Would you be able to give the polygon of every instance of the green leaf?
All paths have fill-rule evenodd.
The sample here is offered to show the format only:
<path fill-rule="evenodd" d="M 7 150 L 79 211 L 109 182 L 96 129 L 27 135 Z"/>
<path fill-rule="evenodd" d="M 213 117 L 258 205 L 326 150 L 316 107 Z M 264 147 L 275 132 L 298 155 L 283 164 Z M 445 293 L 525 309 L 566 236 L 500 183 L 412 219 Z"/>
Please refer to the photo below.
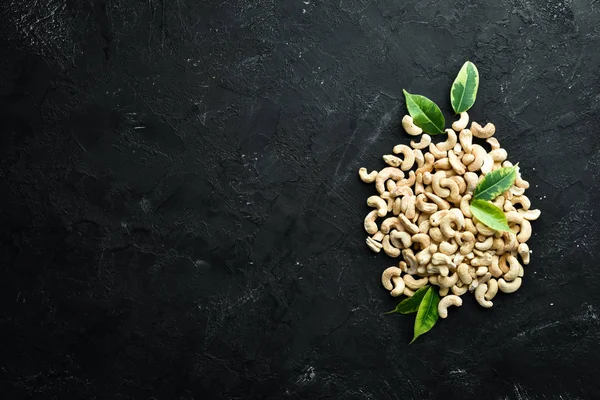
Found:
<path fill-rule="evenodd" d="M 438 106 L 432 101 L 426 97 L 421 95 L 414 95 L 409 93 L 405 90 L 403 90 L 406 100 L 406 105 L 409 113 L 413 120 L 414 124 L 421 128 L 426 133 L 435 135 L 436 134 L 444 133 L 445 121 L 444 117 Z"/>
<path fill-rule="evenodd" d="M 436 288 L 430 286 L 423 298 L 419 306 L 415 320 L 414 331 L 414 337 L 410 343 L 412 344 L 418 337 L 427 332 L 434 326 L 438 319 L 438 306 L 440 298 Z"/>
<path fill-rule="evenodd" d="M 479 81 L 479 76 L 478 71 L 475 65 L 469 61 L 467 61 L 462 66 L 451 88 L 451 104 L 456 114 L 466 111 L 471 108 L 475 101 L 478 89 Z"/>
<path fill-rule="evenodd" d="M 511 188 L 514 183 L 517 176 L 517 166 L 507 167 L 498 169 L 487 174 L 481 182 L 477 186 L 474 191 L 473 196 L 474 199 L 487 200 L 493 200 L 501 194 Z"/>
<path fill-rule="evenodd" d="M 471 200 L 470 209 L 472 213 L 480 222 L 493 229 L 500 231 L 510 231 L 505 214 L 502 210 L 493 204 L 487 201 L 478 199 Z"/>
<path fill-rule="evenodd" d="M 400 302 L 394 310 L 384 313 L 387 314 L 398 313 L 405 314 L 409 314 L 417 311 L 422 300 L 429 287 L 428 285 L 417 290 L 412 296 L 405 299 Z"/>

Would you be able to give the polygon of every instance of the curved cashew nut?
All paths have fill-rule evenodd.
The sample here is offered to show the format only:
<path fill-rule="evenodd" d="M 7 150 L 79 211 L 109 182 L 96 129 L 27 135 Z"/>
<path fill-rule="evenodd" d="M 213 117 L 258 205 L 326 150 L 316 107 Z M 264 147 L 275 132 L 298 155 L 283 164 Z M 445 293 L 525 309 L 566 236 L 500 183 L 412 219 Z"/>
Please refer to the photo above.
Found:
<path fill-rule="evenodd" d="M 373 195 L 375 196 L 370 196 L 367 200 L 367 204 L 368 206 L 377 208 L 377 213 L 379 217 L 384 217 L 387 213 L 387 203 L 383 198 Z"/>
<path fill-rule="evenodd" d="M 429 236 L 423 233 L 418 233 L 412 236 L 412 240 L 413 244 L 418 243 L 422 249 L 428 248 L 431 244 L 431 240 Z"/>
<path fill-rule="evenodd" d="M 414 234 L 419 233 L 419 229 L 417 225 L 411 222 L 405 215 L 401 214 L 400 214 L 398 218 L 400 221 L 404 226 L 406 231 L 412 234 Z"/>
<path fill-rule="evenodd" d="M 429 219 L 431 226 L 435 227 L 439 226 L 443 218 L 445 217 L 449 214 L 450 210 L 441 210 L 432 214 L 429 218 Z"/>
<path fill-rule="evenodd" d="M 475 157 L 473 154 L 469 153 L 466 154 L 465 153 L 461 159 L 462 163 L 466 166 L 470 165 L 475 159 Z"/>
<path fill-rule="evenodd" d="M 392 284 L 391 279 L 394 277 L 400 277 L 402 273 L 401 269 L 397 267 L 392 266 L 384 270 L 382 274 L 381 281 L 383 286 L 386 290 L 390 291 L 394 289 L 394 285 Z"/>
<path fill-rule="evenodd" d="M 397 188 L 394 190 L 398 190 L 398 187 L 411 186 L 415 183 L 416 176 L 414 171 L 409 171 L 409 177 L 405 179 L 400 180 L 396 182 Z"/>
<path fill-rule="evenodd" d="M 392 217 L 385 219 L 381 224 L 380 229 L 383 234 L 389 234 L 392 228 L 393 228 L 399 231 L 405 231 L 404 225 L 403 225 L 398 217 Z"/>
<path fill-rule="evenodd" d="M 522 278 L 518 277 L 513 281 L 511 282 L 506 282 L 505 280 L 501 278 L 498 280 L 498 284 L 499 290 L 503 292 L 504 293 L 512 293 L 518 290 L 520 287 L 522 283 Z"/>
<path fill-rule="evenodd" d="M 535 220 L 536 220 L 540 217 L 541 213 L 541 211 L 537 209 L 533 210 L 526 210 L 528 211 L 521 210 L 517 210 L 525 219 L 530 221 Z"/>
<path fill-rule="evenodd" d="M 478 234 L 478 232 L 475 226 L 472 218 L 465 218 L 465 230 L 470 232 L 474 235 Z"/>
<path fill-rule="evenodd" d="M 459 307 L 462 306 L 462 300 L 459 296 L 455 295 L 449 295 L 442 298 L 438 304 L 438 314 L 440 318 L 447 318 L 448 314 L 448 307 L 453 306 Z"/>
<path fill-rule="evenodd" d="M 395 181 L 390 179 L 391 180 L 387 180 L 385 184 L 388 193 L 389 193 L 393 192 L 396 188 L 396 183 Z M 384 193 L 386 193 L 385 191 Z"/>
<path fill-rule="evenodd" d="M 483 253 L 483 255 L 476 257 L 474 257 L 471 261 L 471 265 L 475 267 L 486 266 L 490 266 L 492 262 L 493 256 L 489 253 Z"/>
<path fill-rule="evenodd" d="M 458 132 L 460 132 L 465 129 L 468 125 L 469 120 L 469 116 L 467 112 L 465 111 L 460 113 L 460 118 L 452 124 L 452 129 L 453 129 Z"/>
<path fill-rule="evenodd" d="M 494 166 L 494 161 L 491 155 L 487 154 L 484 157 L 484 161 L 481 167 L 481 170 L 482 174 L 487 174 L 492 171 L 492 170 Z"/>
<path fill-rule="evenodd" d="M 384 155 L 383 158 L 384 162 L 389 165 L 393 167 L 399 167 L 402 163 L 402 159 L 393 155 Z"/>
<path fill-rule="evenodd" d="M 452 288 L 451 286 L 451 290 L 454 295 L 461 296 L 467 292 L 468 288 L 467 286 L 462 286 L 460 287 L 456 285 L 455 284 Z"/>
<path fill-rule="evenodd" d="M 532 229 L 531 224 L 528 220 L 524 219 L 521 224 L 519 233 L 517 236 L 517 240 L 519 243 L 523 243 L 529 240 L 532 234 Z"/>
<path fill-rule="evenodd" d="M 414 172 L 417 174 L 421 174 L 426 172 L 430 172 L 433 170 L 433 166 L 435 161 L 435 157 L 430 153 L 429 152 L 424 154 L 425 163 Z"/>
<path fill-rule="evenodd" d="M 437 252 L 432 255 L 431 259 L 431 263 L 434 265 L 439 266 L 441 265 L 451 267 L 455 267 L 450 257 L 443 253 Z"/>
<path fill-rule="evenodd" d="M 472 151 L 472 140 L 473 136 L 471 131 L 468 129 L 464 129 L 460 131 L 459 136 L 459 141 L 465 153 L 470 154 Z"/>
<path fill-rule="evenodd" d="M 474 161 L 468 165 L 468 170 L 472 172 L 479 170 L 483 165 L 487 157 L 487 153 L 485 149 L 479 145 L 475 144 L 473 145 L 472 146 L 472 153 L 475 157 Z"/>
<path fill-rule="evenodd" d="M 524 217 L 516 211 L 511 211 L 506 209 L 508 208 L 506 205 L 511 203 L 507 201 L 504 204 L 505 213 L 507 220 L 507 221 L 509 225 L 516 224 L 522 224 Z"/>
<path fill-rule="evenodd" d="M 435 158 L 436 159 L 441 159 L 447 157 L 447 151 L 443 151 L 438 148 L 434 143 L 431 143 L 429 146 L 429 153 L 432 154 Z"/>
<path fill-rule="evenodd" d="M 396 258 L 400 256 L 401 251 L 390 243 L 390 237 L 391 236 L 387 235 L 383 238 L 382 244 L 384 252 L 389 256 L 393 258 Z"/>
<path fill-rule="evenodd" d="M 414 124 L 413 118 L 409 115 L 405 115 L 402 120 L 402 125 L 405 131 L 410 135 L 415 136 L 419 135 L 424 132 L 423 131 L 423 130 Z"/>
<path fill-rule="evenodd" d="M 390 240 L 393 246 L 404 249 L 405 248 L 411 248 L 412 244 L 411 234 L 402 231 L 392 230 L 389 235 L 390 235 Z"/>
<path fill-rule="evenodd" d="M 461 233 L 460 239 L 462 242 L 462 244 L 460 248 L 460 253 L 464 255 L 466 255 L 472 252 L 475 244 L 475 237 L 472 232 L 468 231 L 466 231 Z"/>
<path fill-rule="evenodd" d="M 503 162 L 508 156 L 507 151 L 504 149 L 500 148 L 498 149 L 492 150 L 489 154 L 492 158 L 494 162 Z"/>
<path fill-rule="evenodd" d="M 440 297 L 442 297 L 442 298 L 448 295 L 449 291 L 449 288 L 444 287 L 440 287 L 439 291 L 438 292 Z"/>
<path fill-rule="evenodd" d="M 439 250 L 440 252 L 449 256 L 454 255 L 458 249 L 458 244 L 455 242 L 451 243 L 447 241 L 442 241 L 439 245 Z"/>
<path fill-rule="evenodd" d="M 377 171 L 373 171 L 369 173 L 368 173 L 366 168 L 363 167 L 359 169 L 359 176 L 362 181 L 366 183 L 370 183 L 374 182 L 378 174 L 378 172 Z"/>
<path fill-rule="evenodd" d="M 404 173 L 399 168 L 391 167 L 386 167 L 379 172 L 375 180 L 376 187 L 377 191 L 381 194 L 385 191 L 385 181 L 389 179 L 399 180 L 404 178 Z"/>
<path fill-rule="evenodd" d="M 456 208 L 452 208 L 446 216 L 442 218 L 439 225 L 441 232 L 447 237 L 454 237 L 456 232 L 452 227 L 453 222 L 455 224 L 457 229 L 460 230 L 464 229 L 465 225 L 465 220 L 463 215 L 461 211 Z"/>
<path fill-rule="evenodd" d="M 509 189 L 509 191 L 510 195 L 515 196 L 520 196 L 524 194 L 525 190 L 525 188 L 521 188 L 516 186 L 514 186 Z"/>
<path fill-rule="evenodd" d="M 476 122 L 474 120 L 471 124 L 471 131 L 474 137 L 485 139 L 489 138 L 494 135 L 495 131 L 495 126 L 491 123 L 487 123 L 484 128 Z"/>
<path fill-rule="evenodd" d="M 396 145 L 393 149 L 394 154 L 400 154 L 404 155 L 402 163 L 400 167 L 403 171 L 407 171 L 414 165 L 415 157 L 413 149 L 408 146 L 400 144 L 401 145 Z"/>
<path fill-rule="evenodd" d="M 442 276 L 448 276 L 449 274 L 449 269 L 447 266 L 443 265 L 434 265 L 431 263 L 427 265 L 426 270 L 428 273 L 433 274 L 438 274 Z"/>
<path fill-rule="evenodd" d="M 508 272 L 504 274 L 504 279 L 507 281 L 512 281 L 516 279 L 517 278 L 521 268 L 521 266 L 516 257 L 510 255 L 507 257 L 507 261 L 509 265 L 509 270 Z"/>
<path fill-rule="evenodd" d="M 427 134 L 422 134 L 420 142 L 411 141 L 410 144 L 414 149 L 418 149 L 420 150 L 424 149 L 428 147 L 432 140 L 431 136 Z"/>
<path fill-rule="evenodd" d="M 441 231 L 438 227 L 433 227 L 431 228 L 430 228 L 428 233 L 431 238 L 432 239 L 437 242 L 440 242 L 444 240 L 445 239 Z"/>
<path fill-rule="evenodd" d="M 404 275 L 403 277 L 405 285 L 410 289 L 413 290 L 417 290 L 423 287 L 427 284 L 429 280 L 428 277 L 424 277 L 420 279 L 416 280 L 412 275 Z"/>
<path fill-rule="evenodd" d="M 518 247 L 518 253 L 521 257 L 524 265 L 528 265 L 530 262 L 530 251 L 528 245 L 525 243 L 520 243 Z"/>
<path fill-rule="evenodd" d="M 438 196 L 433 193 L 425 192 L 424 194 L 434 203 L 435 203 L 437 207 L 441 210 L 449 210 L 450 208 L 450 204 L 445 200 Z"/>
<path fill-rule="evenodd" d="M 434 162 L 434 169 L 437 170 L 449 170 L 452 168 L 450 164 L 449 159 L 446 157 L 445 157 Z"/>
<path fill-rule="evenodd" d="M 409 268 L 416 268 L 418 267 L 418 263 L 416 258 L 412 250 L 410 249 L 403 249 L 402 252 L 403 257 Z"/>
<path fill-rule="evenodd" d="M 446 173 L 443 171 L 437 171 L 433 176 L 431 185 L 434 193 L 438 196 L 442 198 L 447 198 L 450 194 L 450 190 L 441 187 L 441 180 L 446 178 Z"/>
<path fill-rule="evenodd" d="M 522 206 L 522 210 L 526 211 L 530 209 L 531 205 L 531 201 L 530 200 L 527 196 L 523 195 L 519 196 L 515 196 L 511 201 L 512 204 L 519 204 Z"/>
<path fill-rule="evenodd" d="M 435 245 L 430 245 L 429 247 L 425 248 L 419 252 L 415 255 L 418 263 L 422 266 L 427 264 L 430 262 L 432 255 L 436 250 L 437 252 L 437 246 Z"/>
<path fill-rule="evenodd" d="M 416 165 L 419 167 L 423 166 L 424 162 L 425 162 L 424 155 L 421 150 L 417 149 L 414 149 L 413 152 Z"/>
<path fill-rule="evenodd" d="M 494 238 L 490 236 L 489 236 L 482 242 L 478 242 L 474 245 L 477 250 L 486 251 L 490 249 L 492 247 Z"/>
<path fill-rule="evenodd" d="M 405 285 L 403 280 L 401 277 L 395 276 L 391 278 L 394 286 L 394 289 L 390 292 L 391 296 L 396 297 L 402 295 L 405 289 Z"/>
<path fill-rule="evenodd" d="M 496 279 L 491 279 L 487 282 L 488 288 L 488 289 L 484 296 L 485 300 L 492 300 L 496 295 L 498 291 L 498 283 Z"/>
<path fill-rule="evenodd" d="M 522 178 L 520 171 L 520 167 L 517 167 L 517 176 L 514 185 L 519 188 L 527 189 L 530 187 L 529 182 L 528 182 Z"/>
<path fill-rule="evenodd" d="M 469 267 L 466 263 L 461 263 L 457 268 L 456 272 L 460 281 L 467 285 L 471 284 L 473 280 L 469 272 Z"/>
<path fill-rule="evenodd" d="M 431 214 L 437 211 L 438 209 L 437 205 L 432 203 L 428 203 L 425 201 L 427 197 L 423 194 L 419 194 L 416 198 L 416 208 L 421 211 L 425 213 Z"/>
<path fill-rule="evenodd" d="M 466 189 L 468 193 L 472 193 L 475 189 L 479 181 L 479 179 L 476 173 L 472 172 L 466 172 L 463 177 L 467 185 L 467 189 Z"/>
<path fill-rule="evenodd" d="M 449 151 L 448 153 L 448 157 L 449 163 L 452 168 L 457 174 L 462 175 L 466 172 L 466 166 L 462 163 L 457 155 L 456 155 L 454 151 Z"/>
<path fill-rule="evenodd" d="M 451 179 L 456 182 L 459 188 L 459 192 L 460 194 L 464 194 L 466 192 L 467 186 L 466 182 L 463 177 L 458 175 L 453 175 L 455 176 L 450 176 L 449 179 Z"/>
<path fill-rule="evenodd" d="M 378 230 L 378 228 L 376 222 L 375 222 L 378 216 L 378 211 L 376 210 L 372 210 L 374 211 L 369 212 L 365 218 L 364 223 L 364 228 L 367 233 L 371 234 L 375 234 Z"/>
<path fill-rule="evenodd" d="M 371 237 L 375 240 L 381 242 L 381 241 L 385 235 L 380 231 L 378 231 Z"/>
<path fill-rule="evenodd" d="M 413 219 L 416 215 L 415 205 L 416 201 L 416 196 L 412 195 L 414 196 L 405 196 L 402 200 L 402 205 L 404 205 L 404 201 L 406 198 L 406 206 L 404 209 L 404 213 L 408 219 Z"/>
<path fill-rule="evenodd" d="M 485 284 L 479 284 L 475 290 L 475 298 L 480 305 L 485 308 L 490 308 L 493 306 L 493 302 L 490 301 L 485 299 L 485 294 L 487 293 L 488 289 L 488 285 L 484 283 Z"/>
<path fill-rule="evenodd" d="M 451 129 L 446 129 L 447 137 L 446 141 L 438 143 L 436 146 L 438 150 L 445 152 L 452 150 L 457 143 L 457 136 L 455 132 Z"/>
<path fill-rule="evenodd" d="M 511 251 L 515 250 L 518 246 L 518 241 L 516 236 L 515 233 L 511 232 L 502 232 L 502 236 L 504 240 L 504 251 Z"/>
<path fill-rule="evenodd" d="M 423 220 L 418 224 L 419 230 L 422 233 L 427 234 L 430 228 L 430 224 L 428 219 L 424 219 L 426 220 Z M 424 216 L 427 217 L 427 215 L 425 214 L 421 214 L 420 218 Z"/>
<path fill-rule="evenodd" d="M 460 193 L 460 189 L 458 185 L 453 179 L 448 178 L 444 178 L 440 180 L 439 185 L 440 187 L 449 189 L 450 193 L 448 197 L 447 195 L 449 201 L 456 203 L 460 201 L 461 199 Z"/>
<path fill-rule="evenodd" d="M 499 264 L 499 256 L 495 254 L 492 258 L 492 262 L 488 268 L 493 277 L 498 278 L 502 275 L 503 271 L 500 269 Z"/>
<path fill-rule="evenodd" d="M 500 149 L 500 145 L 498 140 L 496 138 L 492 137 L 489 138 L 485 140 L 490 146 L 492 151 Z M 502 161 L 504 161 L 503 159 Z"/>
<path fill-rule="evenodd" d="M 477 276 L 481 276 L 485 275 L 488 271 L 488 268 L 484 266 L 477 268 L 476 273 Z"/>
<path fill-rule="evenodd" d="M 443 287 L 450 288 L 455 285 L 458 281 L 459 277 L 457 273 L 453 273 L 452 275 L 446 276 L 439 276 L 438 280 L 440 287 Z"/>
<path fill-rule="evenodd" d="M 472 195 L 471 194 L 465 194 L 461 199 L 460 204 L 459 202 L 459 207 L 464 217 L 468 218 L 472 218 L 472 214 L 470 210 L 469 200 L 470 201 L 472 197 Z"/>
<path fill-rule="evenodd" d="M 492 236 L 494 235 L 496 231 L 479 222 L 478 221 L 475 225 L 476 228 L 479 234 L 481 234 L 485 236 Z"/>

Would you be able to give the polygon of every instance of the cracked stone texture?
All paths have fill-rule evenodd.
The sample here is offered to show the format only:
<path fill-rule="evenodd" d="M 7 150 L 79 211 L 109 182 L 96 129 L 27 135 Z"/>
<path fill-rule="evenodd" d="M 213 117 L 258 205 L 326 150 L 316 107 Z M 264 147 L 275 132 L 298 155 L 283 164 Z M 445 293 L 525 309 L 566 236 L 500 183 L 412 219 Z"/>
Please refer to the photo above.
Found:
<path fill-rule="evenodd" d="M 131 1 L 6 0 L 0 4 L 0 266 L 0 391 L 5 399 L 437 399 L 591 399 L 600 391 L 600 317 L 599 272 L 600 115 L 600 4 L 595 1 L 504 0 L 500 2 L 363 0 L 319 1 L 315 0 Z M 382 168 L 382 157 L 396 144 L 410 142 L 399 124 L 405 109 L 401 88 L 429 96 L 448 112 L 450 83 L 465 60 L 476 62 L 482 78 L 472 118 L 496 123 L 499 140 L 533 186 L 528 193 L 544 218 L 534 223 L 533 258 L 519 292 L 498 297 L 490 311 L 477 306 L 472 297 L 411 346 L 412 316 L 383 316 L 398 303 L 380 285 L 380 272 L 393 261 L 366 249 L 362 222 L 373 187 L 358 180 L 358 167 Z"/>

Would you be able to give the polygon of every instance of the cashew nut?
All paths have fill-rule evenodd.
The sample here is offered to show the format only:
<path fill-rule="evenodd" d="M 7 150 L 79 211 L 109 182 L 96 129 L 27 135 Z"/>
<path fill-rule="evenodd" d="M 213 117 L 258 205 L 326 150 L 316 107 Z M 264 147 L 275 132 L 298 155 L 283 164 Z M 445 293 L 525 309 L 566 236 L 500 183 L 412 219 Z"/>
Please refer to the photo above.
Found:
<path fill-rule="evenodd" d="M 394 286 L 394 289 L 390 292 L 391 296 L 396 297 L 397 297 L 403 294 L 405 289 L 405 285 L 404 282 L 402 278 L 398 276 L 395 276 L 391 278 Z"/>
<path fill-rule="evenodd" d="M 488 268 L 493 277 L 498 278 L 503 274 L 503 271 L 500 269 L 499 264 L 499 256 L 495 254 L 492 258 L 492 262 Z"/>
<path fill-rule="evenodd" d="M 374 182 L 378 174 L 378 172 L 377 171 L 373 171 L 369 173 L 367 173 L 367 169 L 363 167 L 359 169 L 359 176 L 362 181 L 366 183 L 370 183 Z"/>
<path fill-rule="evenodd" d="M 428 192 L 424 193 L 432 202 L 436 204 L 437 207 L 441 210 L 446 210 L 450 209 L 450 205 L 447 201 L 436 195 L 432 193 Z"/>
<path fill-rule="evenodd" d="M 431 153 L 428 153 L 424 154 L 425 163 L 415 171 L 416 174 L 428 172 L 430 172 L 433 170 L 433 166 L 435 161 L 435 157 Z"/>
<path fill-rule="evenodd" d="M 475 290 L 475 298 L 480 305 L 485 308 L 490 308 L 493 306 L 493 302 L 490 301 L 485 299 L 485 294 L 487 293 L 488 289 L 488 285 L 486 284 L 482 284 L 477 286 Z"/>
<path fill-rule="evenodd" d="M 437 211 L 438 210 L 438 206 L 436 204 L 432 203 L 427 203 L 426 200 L 427 197 L 423 194 L 419 194 L 416 198 L 416 208 L 421 211 L 425 213 L 431 214 Z"/>
<path fill-rule="evenodd" d="M 484 296 L 486 300 L 492 300 L 496 295 L 498 291 L 498 283 L 496 279 L 491 279 L 487 282 L 488 288 L 488 289 Z"/>
<path fill-rule="evenodd" d="M 436 159 L 441 159 L 447 157 L 447 151 L 440 150 L 435 144 L 431 143 L 429 146 L 429 151 L 435 158 Z"/>
<path fill-rule="evenodd" d="M 517 235 L 517 239 L 519 243 L 523 243 L 529 240 L 532 234 L 532 230 L 531 223 L 526 219 L 524 219 L 521 224 L 519 234 Z"/>
<path fill-rule="evenodd" d="M 413 149 L 408 146 L 404 145 L 396 145 L 393 149 L 394 154 L 401 154 L 404 156 L 400 168 L 404 171 L 411 169 L 414 164 L 415 158 L 414 154 Z"/>
<path fill-rule="evenodd" d="M 474 161 L 468 165 L 468 170 L 472 172 L 480 170 L 484 163 L 488 155 L 485 149 L 479 145 L 475 144 L 472 147 L 472 153 L 475 157 Z"/>
<path fill-rule="evenodd" d="M 446 129 L 447 137 L 446 141 L 442 142 L 441 142 L 436 145 L 437 149 L 444 152 L 451 151 L 457 143 L 457 136 L 455 132 L 451 129 Z"/>
<path fill-rule="evenodd" d="M 384 252 L 389 256 L 395 258 L 399 257 L 401 251 L 390 243 L 390 237 L 391 236 L 387 235 L 383 238 L 382 244 Z"/>
<path fill-rule="evenodd" d="M 428 147 L 432 140 L 431 136 L 427 134 L 422 134 L 420 142 L 411 141 L 410 144 L 414 149 L 422 150 Z"/>
<path fill-rule="evenodd" d="M 440 297 L 445 297 L 449 292 L 449 288 L 444 287 L 440 287 L 439 291 L 438 292 Z"/>
<path fill-rule="evenodd" d="M 448 314 L 448 307 L 453 306 L 459 307 L 462 306 L 462 300 L 459 296 L 455 295 L 448 295 L 441 299 L 438 305 L 438 314 L 440 318 L 447 318 Z"/>
<path fill-rule="evenodd" d="M 408 248 L 412 245 L 411 235 L 409 233 L 402 231 L 393 230 L 389 233 L 391 244 L 396 247 L 401 249 Z"/>
<path fill-rule="evenodd" d="M 404 226 L 406 231 L 412 234 L 414 234 L 419 233 L 419 229 L 417 225 L 411 222 L 405 215 L 401 214 L 400 214 L 398 218 L 400 221 Z M 383 232 L 383 227 L 382 230 Z"/>
<path fill-rule="evenodd" d="M 365 218 L 364 223 L 364 228 L 367 233 L 371 234 L 375 234 L 378 230 L 377 224 L 375 222 L 378 216 L 378 211 L 376 210 L 372 210 L 374 211 L 369 212 Z"/>
<path fill-rule="evenodd" d="M 459 136 L 459 141 L 461 145 L 465 152 L 465 153 L 470 154 L 472 151 L 472 140 L 473 136 L 471 131 L 468 129 L 464 129 L 460 131 Z"/>
<path fill-rule="evenodd" d="M 488 250 L 492 247 L 494 238 L 490 236 L 483 241 L 484 242 L 479 242 L 475 244 L 475 248 L 479 250 L 484 251 Z"/>
<path fill-rule="evenodd" d="M 421 150 L 417 149 L 414 149 L 413 152 L 415 160 L 417 167 L 419 167 L 423 166 L 424 162 L 425 162 L 424 155 Z"/>
<path fill-rule="evenodd" d="M 481 167 L 481 170 L 482 174 L 487 174 L 492 171 L 492 170 L 494 166 L 494 161 L 492 157 L 488 154 L 487 153 L 484 157 L 484 161 Z"/>
<path fill-rule="evenodd" d="M 448 157 L 445 157 L 434 162 L 434 169 L 439 170 L 449 170 L 452 168 L 450 164 L 449 159 Z"/>
<path fill-rule="evenodd" d="M 541 215 L 541 211 L 537 209 L 533 210 L 527 210 L 527 211 L 519 209 L 520 210 L 517 210 L 525 219 L 530 221 L 535 220 L 537 220 L 540 216 Z"/>
<path fill-rule="evenodd" d="M 485 140 L 490 146 L 492 151 L 499 149 L 500 149 L 500 145 L 498 141 L 495 137 L 491 137 Z M 502 161 L 504 161 L 503 159 Z"/>
<path fill-rule="evenodd" d="M 498 284 L 499 290 L 503 292 L 504 293 L 512 293 L 518 290 L 520 287 L 522 283 L 522 278 L 518 277 L 513 281 L 511 282 L 506 282 L 505 280 L 501 278 L 498 280 Z"/>
<path fill-rule="evenodd" d="M 485 125 L 485 127 L 481 127 L 477 122 L 473 121 L 471 124 L 471 131 L 474 137 L 485 139 L 489 138 L 494 135 L 495 131 L 495 125 L 490 122 Z"/>
<path fill-rule="evenodd" d="M 431 244 L 431 240 L 429 235 L 422 233 L 417 233 L 412 236 L 412 240 L 413 244 L 416 243 L 420 244 L 420 247 L 423 249 L 428 248 Z"/>
<path fill-rule="evenodd" d="M 419 135 L 424 132 L 423 131 L 423 130 L 414 124 L 413 118 L 409 115 L 405 115 L 402 120 L 402 125 L 405 131 L 410 135 L 415 136 Z"/>
<path fill-rule="evenodd" d="M 445 240 L 445 238 L 441 231 L 438 227 L 434 227 L 430 228 L 428 233 L 431 238 L 432 239 L 437 242 L 441 242 L 441 241 Z"/>
<path fill-rule="evenodd" d="M 452 224 L 456 225 L 456 229 L 460 230 L 464 229 L 465 225 L 465 220 L 463 215 L 460 209 L 454 208 L 449 210 L 448 214 L 441 219 L 439 226 L 441 231 L 445 236 L 450 238 L 455 236 L 455 232 L 453 228 L 452 229 Z"/>
<path fill-rule="evenodd" d="M 425 248 L 419 252 L 415 255 L 418 263 L 422 266 L 428 264 L 431 259 L 433 253 L 437 250 L 437 246 L 435 245 L 430 245 L 429 247 Z"/>
<path fill-rule="evenodd" d="M 521 257 L 524 265 L 528 265 L 530 262 L 530 251 L 528 245 L 525 243 L 520 243 L 518 247 L 518 253 Z"/>
<path fill-rule="evenodd" d="M 469 271 L 469 267 L 467 264 L 463 263 L 457 267 L 456 272 L 460 281 L 467 285 L 471 284 L 471 283 L 473 279 L 470 274 Z"/>
<path fill-rule="evenodd" d="M 448 178 L 443 178 L 440 182 L 440 186 L 444 188 L 450 189 L 450 193 L 447 197 L 450 202 L 456 203 L 460 202 L 461 198 L 460 193 L 460 189 L 458 185 L 455 181 L 455 180 Z"/>
<path fill-rule="evenodd" d="M 417 290 L 423 287 L 428 283 L 429 279 L 426 277 L 417 280 L 411 275 L 404 275 L 403 277 L 405 285 L 407 287 L 412 290 Z"/>
<path fill-rule="evenodd" d="M 475 189 L 478 183 L 478 177 L 476 173 L 472 172 L 466 172 L 463 176 L 467 185 L 467 192 L 472 193 Z"/>
<path fill-rule="evenodd" d="M 398 168 L 392 167 L 386 167 L 380 171 L 375 179 L 376 189 L 381 195 L 385 190 L 385 182 L 389 179 L 399 180 L 404 178 L 404 172 Z"/>
<path fill-rule="evenodd" d="M 466 168 L 464 164 L 460 161 L 459 157 L 456 155 L 454 151 L 449 151 L 448 153 L 448 157 L 449 163 L 452 168 L 457 174 L 462 175 L 466 172 Z"/>
<path fill-rule="evenodd" d="M 507 261 L 509 265 L 509 270 L 508 272 L 504 274 L 504 279 L 507 281 L 512 281 L 516 279 L 517 278 L 520 271 L 521 266 L 516 257 L 510 255 L 507 257 Z"/>
<path fill-rule="evenodd" d="M 376 253 L 379 253 L 382 248 L 382 244 L 377 241 L 376 241 L 370 237 L 367 237 L 366 239 L 366 243 L 369 248 Z"/>
<path fill-rule="evenodd" d="M 441 276 L 437 279 L 441 287 L 445 287 L 450 288 L 455 285 L 458 281 L 459 277 L 457 273 L 456 272 L 451 275 L 447 276 Z"/>
<path fill-rule="evenodd" d="M 381 280 L 382 284 L 386 290 L 390 291 L 394 289 L 394 286 L 391 281 L 392 277 L 400 277 L 402 273 L 401 269 L 397 267 L 392 266 L 384 270 L 382 274 Z"/>
<path fill-rule="evenodd" d="M 460 118 L 452 124 L 452 129 L 453 129 L 458 132 L 460 132 L 466 128 L 468 124 L 469 120 L 469 116 L 467 112 L 465 111 L 460 113 Z"/>
<path fill-rule="evenodd" d="M 463 215 L 467 218 L 472 218 L 472 214 L 470 210 L 469 201 L 471 200 L 472 196 L 471 194 L 465 194 L 461 199 L 460 204 L 459 202 L 459 207 Z"/>
<path fill-rule="evenodd" d="M 507 151 L 504 149 L 501 148 L 490 151 L 489 155 L 491 156 L 494 162 L 501 162 L 505 160 L 508 156 Z"/>
<path fill-rule="evenodd" d="M 456 285 L 455 285 L 451 287 L 451 290 L 454 295 L 461 296 L 467 292 L 468 290 L 468 286 L 462 286 L 460 287 Z"/>
<path fill-rule="evenodd" d="M 367 200 L 367 204 L 368 206 L 377 208 L 377 213 L 379 217 L 384 217 L 387 213 L 387 203 L 385 200 L 378 196 L 370 196 Z"/>
<path fill-rule="evenodd" d="M 442 241 L 439 245 L 439 251 L 444 254 L 451 256 L 455 254 L 458 249 L 458 245 L 456 242 L 452 241 L 452 243 L 451 243 L 447 241 Z"/>

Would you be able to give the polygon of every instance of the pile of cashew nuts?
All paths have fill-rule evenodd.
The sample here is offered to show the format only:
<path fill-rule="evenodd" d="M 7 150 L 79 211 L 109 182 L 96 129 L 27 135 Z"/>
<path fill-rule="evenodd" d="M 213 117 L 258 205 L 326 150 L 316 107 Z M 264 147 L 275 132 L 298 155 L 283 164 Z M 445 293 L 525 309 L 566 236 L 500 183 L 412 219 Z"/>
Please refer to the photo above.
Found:
<path fill-rule="evenodd" d="M 488 173 L 499 168 L 514 166 L 507 159 L 507 152 L 494 137 L 495 126 L 489 122 L 484 128 L 474 121 L 468 130 L 469 115 L 464 111 L 447 132 L 446 141 L 434 144 L 431 137 L 414 124 L 412 118 L 406 114 L 401 122 L 408 135 L 422 135 L 419 142 L 411 141 L 409 146 L 400 144 L 393 148 L 393 153 L 382 157 L 387 166 L 380 171 L 368 172 L 366 168 L 360 168 L 359 177 L 366 183 L 374 183 L 378 194 L 367 198 L 367 205 L 374 208 L 364 219 L 364 228 L 369 235 L 366 240 L 368 247 L 377 254 L 382 250 L 392 258 L 402 257 L 397 266 L 388 267 L 382 274 L 382 284 L 394 297 L 402 295 L 412 296 L 416 290 L 428 284 L 438 286 L 441 298 L 438 309 L 440 318 L 446 318 L 448 306 L 462 306 L 461 296 L 467 292 L 474 292 L 476 301 L 485 308 L 493 307 L 492 300 L 498 292 L 513 293 L 521 286 L 524 268 L 530 261 L 530 250 L 527 243 L 532 234 L 531 221 L 540 217 L 540 211 L 531 209 L 531 203 L 525 193 L 530 184 L 522 178 L 518 170 L 515 185 L 491 202 L 504 210 L 511 232 L 496 231 L 479 222 L 471 213 L 469 205 L 474 190 L 480 180 Z M 473 137 L 483 139 L 489 146 L 489 152 L 481 145 L 473 143 Z"/>

